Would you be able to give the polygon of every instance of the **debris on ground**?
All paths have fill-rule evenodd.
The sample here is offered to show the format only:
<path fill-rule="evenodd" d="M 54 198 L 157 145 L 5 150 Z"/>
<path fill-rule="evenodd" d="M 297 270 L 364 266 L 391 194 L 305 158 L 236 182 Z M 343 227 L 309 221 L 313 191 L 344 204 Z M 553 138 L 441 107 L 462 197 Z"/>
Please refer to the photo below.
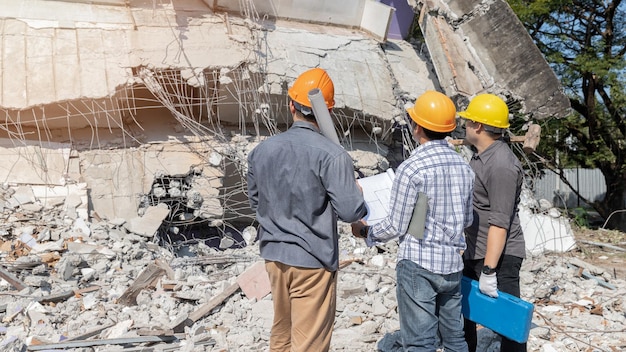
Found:
<path fill-rule="evenodd" d="M 0 351 L 36 351 L 58 349 L 85 351 L 136 351 L 148 348 L 153 351 L 257 351 L 267 350 L 273 311 L 270 291 L 256 242 L 241 248 L 216 249 L 200 243 L 190 246 L 184 256 L 156 244 L 155 239 L 128 232 L 121 220 L 82 222 L 68 216 L 61 206 L 37 207 L 3 207 L 0 215 Z M 534 304 L 535 308 L 528 344 L 528 351 L 615 351 L 626 348 L 626 256 L 622 233 L 576 230 L 577 248 L 564 253 L 545 253 L 528 257 L 524 262 L 521 274 L 522 298 Z M 395 287 L 396 242 L 368 249 L 362 240 L 352 237 L 349 225 L 341 223 L 340 228 L 341 265 L 338 286 L 338 300 L 332 351 L 368 351 L 392 349 L 390 341 L 399 328 Z M 498 351 L 498 338 L 486 328 L 479 331 L 481 351 Z"/>

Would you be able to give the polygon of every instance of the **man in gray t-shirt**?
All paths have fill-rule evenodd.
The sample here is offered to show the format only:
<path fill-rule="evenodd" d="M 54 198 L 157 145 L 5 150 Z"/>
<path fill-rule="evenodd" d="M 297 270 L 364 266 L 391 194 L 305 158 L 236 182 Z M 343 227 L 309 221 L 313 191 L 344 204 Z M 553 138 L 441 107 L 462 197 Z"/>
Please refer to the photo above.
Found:
<path fill-rule="evenodd" d="M 493 94 L 481 94 L 471 100 L 466 110 L 458 113 L 465 120 L 466 140 L 477 149 L 469 164 L 476 174 L 474 186 L 473 197 L 474 214 L 473 224 L 465 230 L 467 249 L 464 254 L 464 275 L 479 281 L 480 292 L 493 297 L 498 297 L 498 290 L 520 297 L 519 273 L 525 254 L 525 243 L 517 212 L 523 177 L 523 171 L 519 161 L 501 137 L 509 126 L 508 107 L 503 100 Z M 477 343 L 476 324 L 466 319 L 465 324 L 465 336 L 470 352 L 475 352 Z M 526 345 L 502 337 L 501 351 L 513 352 L 526 351 Z"/>

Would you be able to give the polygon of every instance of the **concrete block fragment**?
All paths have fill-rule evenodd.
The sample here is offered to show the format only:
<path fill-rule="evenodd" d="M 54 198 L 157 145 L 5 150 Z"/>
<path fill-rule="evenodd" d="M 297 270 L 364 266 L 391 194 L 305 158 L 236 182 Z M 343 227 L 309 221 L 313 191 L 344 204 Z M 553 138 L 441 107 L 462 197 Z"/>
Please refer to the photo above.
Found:
<path fill-rule="evenodd" d="M 34 248 L 37 246 L 37 242 L 35 238 L 32 236 L 34 228 L 30 227 L 25 227 L 24 229 L 23 227 L 20 237 L 20 241 L 30 248 Z"/>
<path fill-rule="evenodd" d="M 252 226 L 248 226 L 243 230 L 242 235 L 245 241 L 247 246 L 250 246 L 255 241 L 257 236 L 257 232 L 256 228 Z"/>
<path fill-rule="evenodd" d="M 74 222 L 73 229 L 78 231 L 87 237 L 89 237 L 91 233 L 90 227 L 89 226 L 85 221 L 83 218 L 77 218 Z"/>
<path fill-rule="evenodd" d="M 373 257 L 372 258 L 370 262 L 371 264 L 380 268 L 384 267 L 386 263 L 385 257 L 381 255 L 377 255 Z"/>
<path fill-rule="evenodd" d="M 241 331 L 237 333 L 231 334 L 226 337 L 227 341 L 233 346 L 238 346 L 234 350 L 238 350 L 246 346 L 250 346 L 255 342 L 255 337 L 253 333 L 249 331 Z"/>
<path fill-rule="evenodd" d="M 15 189 L 15 192 L 8 202 L 12 208 L 25 204 L 33 203 L 36 200 L 31 187 L 25 186 L 20 186 Z"/>
<path fill-rule="evenodd" d="M 56 271 L 62 279 L 66 281 L 72 278 L 74 274 L 74 270 L 79 266 L 82 261 L 80 257 L 72 253 L 62 256 L 55 268 Z"/>
<path fill-rule="evenodd" d="M 534 213 L 528 208 L 520 204 L 518 212 L 525 240 L 526 250 L 534 255 L 540 254 L 546 251 L 565 252 L 575 248 L 576 244 L 571 226 L 567 220 L 561 217 L 557 218 L 542 214 Z"/>
<path fill-rule="evenodd" d="M 242 273 L 236 280 L 242 290 L 248 299 L 253 299 L 259 300 L 261 299 L 271 292 L 271 287 L 268 275 L 266 271 L 264 262 L 259 261 Z"/>
<path fill-rule="evenodd" d="M 99 304 L 99 298 L 94 294 L 90 294 L 88 295 L 84 295 L 82 298 L 83 306 L 85 310 L 89 310 L 95 307 Z"/>
<path fill-rule="evenodd" d="M 128 319 L 117 323 L 116 325 L 107 330 L 102 333 L 103 338 L 108 339 L 123 337 L 134 324 L 133 320 Z"/>
<path fill-rule="evenodd" d="M 100 255 L 104 256 L 108 258 L 113 258 L 117 255 L 112 250 L 106 247 L 99 245 L 94 245 L 85 243 L 75 242 L 67 242 L 67 249 L 71 252 L 77 254 L 89 254 Z"/>
<path fill-rule="evenodd" d="M 227 249 L 233 246 L 235 242 L 232 237 L 228 236 L 223 236 L 225 237 L 222 237 L 219 244 L 219 248 L 222 249 Z"/>
<path fill-rule="evenodd" d="M 49 241 L 51 232 L 49 228 L 42 228 L 44 229 L 40 230 L 37 236 L 37 241 Z"/>
<path fill-rule="evenodd" d="M 169 210 L 166 204 L 159 204 L 156 206 L 152 206 L 147 208 L 143 216 L 133 218 L 127 221 L 124 226 L 128 231 L 144 237 L 153 237 L 165 218 L 169 215 Z"/>
<path fill-rule="evenodd" d="M 91 281 L 94 277 L 96 273 L 96 270 L 92 268 L 82 268 L 80 271 L 82 276 L 82 280 L 83 282 L 87 282 Z"/>

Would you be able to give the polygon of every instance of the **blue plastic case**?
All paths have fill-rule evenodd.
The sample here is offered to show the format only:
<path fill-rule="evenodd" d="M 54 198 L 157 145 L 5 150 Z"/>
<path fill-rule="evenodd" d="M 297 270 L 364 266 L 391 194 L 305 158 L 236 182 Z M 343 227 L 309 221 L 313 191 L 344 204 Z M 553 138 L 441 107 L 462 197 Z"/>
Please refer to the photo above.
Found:
<path fill-rule="evenodd" d="M 464 276 L 462 280 L 462 312 L 465 318 L 470 320 L 512 340 L 521 343 L 526 342 L 528 338 L 532 320 L 534 305 L 531 303 L 506 293 L 498 291 L 499 297 L 493 298 L 480 292 L 478 281 L 469 278 Z"/>

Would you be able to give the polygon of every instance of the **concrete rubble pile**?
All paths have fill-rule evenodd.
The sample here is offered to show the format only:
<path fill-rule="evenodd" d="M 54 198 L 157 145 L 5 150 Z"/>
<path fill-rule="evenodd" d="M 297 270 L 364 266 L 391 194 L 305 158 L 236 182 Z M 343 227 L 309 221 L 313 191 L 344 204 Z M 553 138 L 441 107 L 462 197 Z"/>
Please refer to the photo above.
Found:
<path fill-rule="evenodd" d="M 0 351 L 51 350 L 56 347 L 80 351 L 259 351 L 267 349 L 272 316 L 272 302 L 268 286 L 263 283 L 264 270 L 254 238 L 256 229 L 249 227 L 245 229 L 252 239 L 245 248 L 214 249 L 201 243 L 191 246 L 187 256 L 179 256 L 156 244 L 155 237 L 137 235 L 126 230 L 123 220 L 83 222 L 65 202 L 44 206 L 23 188 L 4 186 L 0 190 Z M 535 304 L 535 310 L 528 345 L 530 351 L 614 351 L 626 348 L 626 317 L 623 309 L 626 304 L 626 281 L 577 257 L 575 251 L 558 254 L 545 253 L 527 258 L 522 269 L 522 298 Z M 332 347 L 333 351 L 393 351 L 395 347 L 387 342 L 399 328 L 395 290 L 395 263 L 397 243 L 393 242 L 376 248 L 367 248 L 362 241 L 351 236 L 349 224 L 340 223 L 341 249 L 337 315 Z M 480 331 L 482 351 L 498 351 L 497 338 L 485 328 Z"/>

